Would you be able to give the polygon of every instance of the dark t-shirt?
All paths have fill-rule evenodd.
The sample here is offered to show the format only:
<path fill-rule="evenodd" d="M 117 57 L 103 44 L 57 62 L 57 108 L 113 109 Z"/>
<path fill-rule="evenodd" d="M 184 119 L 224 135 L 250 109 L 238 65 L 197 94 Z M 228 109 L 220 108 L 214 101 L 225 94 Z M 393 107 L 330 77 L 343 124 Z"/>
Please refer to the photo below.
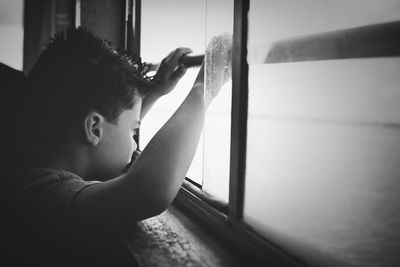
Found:
<path fill-rule="evenodd" d="M 81 190 L 98 182 L 99 181 L 86 181 L 74 174 L 66 171 L 42 168 L 24 168 L 11 160 L 0 165 L 2 216 L 1 230 L 2 234 L 2 258 L 7 258 L 17 266 L 23 266 L 27 264 L 31 266 L 125 266 L 135 266 L 132 257 L 127 250 L 117 230 L 111 225 L 106 226 L 101 223 L 94 225 L 81 225 L 74 220 L 71 213 L 71 207 L 76 196 Z"/>

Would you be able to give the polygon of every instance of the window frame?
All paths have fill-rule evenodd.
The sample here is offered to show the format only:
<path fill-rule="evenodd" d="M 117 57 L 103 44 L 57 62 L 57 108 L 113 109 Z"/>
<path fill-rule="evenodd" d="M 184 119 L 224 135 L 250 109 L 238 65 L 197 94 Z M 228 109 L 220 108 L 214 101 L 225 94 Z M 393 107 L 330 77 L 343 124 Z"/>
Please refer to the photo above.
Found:
<path fill-rule="evenodd" d="M 289 250 L 274 243 L 262 236 L 251 226 L 243 221 L 243 213 L 246 157 L 248 101 L 248 74 L 247 51 L 248 15 L 250 0 L 234 0 L 233 50 L 232 61 L 232 93 L 230 167 L 229 190 L 229 203 L 222 202 L 202 190 L 200 186 L 188 178 L 183 184 L 173 204 L 192 217 L 201 225 L 205 226 L 222 241 L 237 249 L 238 252 L 243 253 L 252 262 L 283 266 L 310 266 L 293 254 Z M 141 0 L 124 0 L 126 4 L 126 18 L 124 42 L 125 48 L 130 54 L 140 56 Z M 400 56 L 400 50 L 396 49 L 392 50 L 384 49 L 386 52 L 382 56 Z M 392 27 L 386 34 L 398 33 L 398 27 Z M 298 61 L 305 61 L 301 57 Z M 400 21 L 393 25 L 399 25 Z M 307 41 L 313 41 L 309 37 Z M 393 39 L 394 43 L 399 42 Z"/>
<path fill-rule="evenodd" d="M 232 87 L 231 136 L 229 194 L 229 203 L 222 202 L 202 190 L 200 186 L 187 177 L 173 203 L 176 206 L 218 236 L 221 240 L 254 263 L 262 263 L 283 266 L 309 266 L 283 248 L 271 242 L 257 233 L 252 227 L 243 221 L 243 207 L 245 178 L 246 144 L 248 85 L 247 42 L 247 16 L 249 8 L 249 0 L 234 0 L 234 9 L 232 67 Z M 140 34 L 141 12 L 141 0 L 127 0 L 128 13 L 131 12 L 131 21 L 127 20 L 127 35 L 126 46 L 128 51 L 140 57 Z M 134 38 L 129 38 L 129 33 L 133 33 Z"/>

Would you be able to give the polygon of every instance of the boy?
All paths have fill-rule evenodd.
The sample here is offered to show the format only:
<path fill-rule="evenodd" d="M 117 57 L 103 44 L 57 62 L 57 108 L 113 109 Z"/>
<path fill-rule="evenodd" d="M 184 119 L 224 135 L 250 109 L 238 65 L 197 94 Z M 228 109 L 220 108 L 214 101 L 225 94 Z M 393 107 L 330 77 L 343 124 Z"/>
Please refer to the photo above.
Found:
<path fill-rule="evenodd" d="M 142 67 L 139 63 L 135 65 L 126 57 L 120 55 L 106 43 L 83 28 L 78 28 L 56 35 L 43 52 L 28 76 L 28 103 L 23 104 L 28 108 L 23 111 L 26 116 L 26 137 L 23 150 L 5 163 L 1 172 L 4 222 L 8 233 L 7 253 L 18 257 L 18 262 L 53 266 L 108 265 L 121 266 L 125 264 L 131 266 L 120 239 L 124 227 L 132 227 L 132 222 L 154 216 L 166 210 L 179 190 L 193 157 L 201 132 L 205 110 L 217 93 L 229 74 L 229 68 L 223 54 L 230 49 L 230 40 L 225 36 L 214 38 L 206 52 L 213 65 L 212 79 L 207 81 L 211 91 L 208 98 L 204 99 L 204 65 L 200 70 L 191 91 L 175 113 L 153 138 L 133 164 L 129 164 L 137 145 L 133 138 L 143 117 L 156 100 L 173 89 L 187 69 L 179 63 L 182 56 L 191 52 L 189 48 L 179 48 L 169 54 L 162 62 L 154 79 L 149 81 L 141 75 Z"/>

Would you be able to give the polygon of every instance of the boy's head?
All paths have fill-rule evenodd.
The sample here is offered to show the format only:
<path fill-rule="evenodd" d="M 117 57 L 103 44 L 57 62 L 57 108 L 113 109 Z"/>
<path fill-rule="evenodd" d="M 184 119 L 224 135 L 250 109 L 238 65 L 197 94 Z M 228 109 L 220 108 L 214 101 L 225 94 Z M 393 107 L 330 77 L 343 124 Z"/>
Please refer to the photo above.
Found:
<path fill-rule="evenodd" d="M 28 84 L 29 94 L 27 107 L 28 125 L 26 132 L 29 145 L 37 145 L 56 146 L 66 141 L 72 136 L 77 137 L 88 144 L 95 145 L 96 140 L 90 138 L 104 137 L 103 128 L 98 128 L 104 123 L 116 126 L 120 123 L 121 117 L 138 120 L 138 114 L 133 114 L 140 112 L 141 96 L 146 87 L 147 82 L 139 72 L 140 66 L 127 57 L 118 53 L 108 42 L 97 37 L 84 28 L 74 28 L 55 35 L 42 53 L 28 76 Z M 132 110 L 129 116 L 123 115 Z"/>

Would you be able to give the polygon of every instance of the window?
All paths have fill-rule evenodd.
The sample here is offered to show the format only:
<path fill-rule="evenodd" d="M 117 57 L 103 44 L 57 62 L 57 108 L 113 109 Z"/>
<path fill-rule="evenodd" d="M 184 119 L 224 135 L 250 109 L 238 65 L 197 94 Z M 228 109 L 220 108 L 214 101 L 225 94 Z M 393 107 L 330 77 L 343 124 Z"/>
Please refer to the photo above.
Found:
<path fill-rule="evenodd" d="M 196 157 L 187 176 L 206 192 L 228 203 L 229 209 L 225 214 L 214 210 L 194 195 L 182 189 L 183 206 L 200 215 L 199 220 L 209 221 L 222 235 L 255 251 L 258 257 L 274 262 L 284 262 L 291 266 L 309 265 L 314 266 L 369 266 L 390 267 L 399 265 L 400 234 L 400 202 L 397 196 L 400 189 L 400 116 L 400 77 L 400 0 L 357 0 L 353 1 L 325 0 L 178 1 L 151 1 L 142 2 L 142 59 L 157 62 L 178 45 L 191 47 L 197 53 L 202 53 L 211 36 L 225 31 L 233 33 L 234 41 L 232 83 L 228 83 L 206 115 L 206 124 Z M 144 121 L 141 131 L 141 143 L 142 147 L 179 105 L 190 88 L 197 70 L 189 71 L 173 93 L 161 100 Z M 159 54 L 153 54 L 161 48 L 166 49 Z"/>
<path fill-rule="evenodd" d="M 6 64 L 15 69 L 22 70 L 23 65 L 23 61 L 22 57 L 23 53 L 23 39 L 24 35 L 23 24 L 23 12 L 24 2 L 21 0 L 16 1 L 14 0 L 4 0 L 0 2 L 0 36 L 4 36 L 0 43 L 0 62 Z M 3 38 L 6 36 L 8 38 Z"/>
<path fill-rule="evenodd" d="M 206 45 L 213 36 L 223 33 L 233 34 L 233 0 L 216 1 L 180 0 L 166 1 L 152 0 L 142 2 L 141 39 L 141 56 L 144 61 L 155 63 L 160 62 L 169 52 L 178 47 L 184 46 L 192 48 L 195 54 L 204 54 Z M 189 179 L 197 184 L 205 191 L 217 197 L 227 203 L 229 195 L 229 171 L 231 92 L 231 85 L 229 81 L 221 91 L 221 93 L 212 104 L 207 112 L 203 134 L 195 158 L 187 175 Z M 142 148 L 146 145 L 157 130 L 168 120 L 190 90 L 199 69 L 195 68 L 189 70 L 173 92 L 158 101 L 142 123 L 140 140 Z"/>
<path fill-rule="evenodd" d="M 170 52 L 178 47 L 189 47 L 197 54 L 204 53 L 205 45 L 205 30 L 204 26 L 205 8 L 204 2 L 195 0 L 189 1 L 180 0 L 166 1 L 151 0 L 142 2 L 141 37 L 141 56 L 143 60 L 149 63 L 157 64 Z M 172 92 L 159 100 L 153 107 L 142 123 L 140 134 L 140 143 L 141 147 L 145 147 L 152 137 L 172 115 L 186 96 L 191 88 L 198 71 L 195 69 L 189 69 L 186 74 Z M 200 146 L 196 154 L 187 176 L 197 183 L 202 185 L 202 146 Z M 184 30 L 185 29 L 196 29 L 196 31 Z M 183 22 L 186 26 L 183 28 Z"/>
<path fill-rule="evenodd" d="M 316 253 L 324 260 L 324 266 L 340 266 L 347 264 L 358 266 L 394 266 L 400 264 L 400 259 L 397 252 L 400 245 L 399 222 L 400 160 L 399 102 L 400 98 L 400 65 L 399 50 L 392 54 L 393 40 L 399 37 L 400 1 L 293 1 L 259 1 L 250 1 L 248 50 L 249 74 L 249 99 L 248 106 L 246 175 L 244 205 L 244 221 L 256 228 L 265 237 L 287 247 L 309 262 L 314 262 Z M 299 242 L 302 246 L 293 246 L 294 241 Z"/>

